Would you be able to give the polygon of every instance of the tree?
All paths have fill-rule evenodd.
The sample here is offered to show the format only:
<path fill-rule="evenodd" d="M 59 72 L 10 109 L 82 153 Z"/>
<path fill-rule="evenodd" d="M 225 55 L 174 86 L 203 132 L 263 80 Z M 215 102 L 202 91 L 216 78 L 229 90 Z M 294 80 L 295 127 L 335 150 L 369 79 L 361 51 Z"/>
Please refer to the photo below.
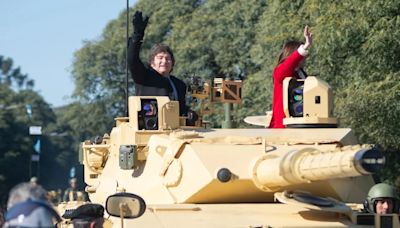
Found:
<path fill-rule="evenodd" d="M 28 89 L 32 88 L 34 85 L 34 81 L 28 78 L 26 74 L 22 74 L 21 71 L 20 67 L 14 68 L 13 67 L 13 60 L 10 58 L 4 58 L 4 57 L 0 55 L 0 84 L 6 85 L 9 86 L 15 86 L 19 89 L 22 89 L 24 86 L 27 90 Z"/>
<path fill-rule="evenodd" d="M 39 124 L 44 127 L 51 123 L 56 119 L 50 107 L 39 94 L 32 90 L 34 83 L 26 74 L 22 74 L 20 68 L 14 68 L 12 59 L 0 56 L 0 125 L 0 156 L 0 186 L 1 204 L 4 204 L 7 197 L 7 193 L 9 189 L 18 183 L 29 179 L 31 154 L 33 150 L 33 140 L 28 131 L 29 126 Z M 27 115 L 26 106 L 27 104 L 31 105 L 33 112 L 31 117 Z"/>
<path fill-rule="evenodd" d="M 257 31 L 255 26 L 266 7 L 266 1 L 207 1 L 190 15 L 177 19 L 172 26 L 173 28 L 171 35 L 168 40 L 174 50 L 178 60 L 179 61 L 176 68 L 177 75 L 196 75 L 201 77 L 205 80 L 211 80 L 217 77 L 221 77 L 229 79 L 248 79 L 259 68 L 251 58 L 250 49 Z M 223 116 L 218 114 L 218 110 L 212 114 L 214 125 L 220 123 Z M 244 88 L 244 104 L 247 105 L 246 96 L 253 89 Z"/>

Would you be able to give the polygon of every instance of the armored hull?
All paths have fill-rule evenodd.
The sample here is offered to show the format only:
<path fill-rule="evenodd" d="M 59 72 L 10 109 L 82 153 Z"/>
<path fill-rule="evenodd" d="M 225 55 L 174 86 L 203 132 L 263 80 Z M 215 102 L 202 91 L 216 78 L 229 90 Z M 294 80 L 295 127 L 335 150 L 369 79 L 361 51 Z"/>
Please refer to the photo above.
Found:
<path fill-rule="evenodd" d="M 178 103 L 165 97 L 129 97 L 129 117 L 117 118 L 116 125 L 109 135 L 105 134 L 100 140 L 93 141 L 87 140 L 82 144 L 83 162 L 85 169 L 85 181 L 91 202 L 107 206 L 106 199 L 116 193 L 133 193 L 142 197 L 147 204 L 147 208 L 141 217 L 134 219 L 122 219 L 112 216 L 108 218 L 113 227 L 302 227 L 360 227 L 364 225 L 374 225 L 378 219 L 373 216 L 360 213 L 360 209 L 370 187 L 374 184 L 371 174 L 379 169 L 384 163 L 384 158 L 379 150 L 372 145 L 359 145 L 351 129 L 347 128 L 326 128 L 337 125 L 331 115 L 330 92 L 318 93 L 318 89 L 303 86 L 313 94 L 305 96 L 304 102 L 311 100 L 319 103 L 311 105 L 304 104 L 304 118 L 300 119 L 293 118 L 284 121 L 297 128 L 277 129 L 256 128 L 246 129 L 211 129 L 181 126 L 182 121 L 179 117 Z M 327 88 L 327 84 L 310 77 L 311 86 Z M 298 128 L 310 125 L 313 128 Z M 321 105 L 327 108 L 317 108 Z"/>

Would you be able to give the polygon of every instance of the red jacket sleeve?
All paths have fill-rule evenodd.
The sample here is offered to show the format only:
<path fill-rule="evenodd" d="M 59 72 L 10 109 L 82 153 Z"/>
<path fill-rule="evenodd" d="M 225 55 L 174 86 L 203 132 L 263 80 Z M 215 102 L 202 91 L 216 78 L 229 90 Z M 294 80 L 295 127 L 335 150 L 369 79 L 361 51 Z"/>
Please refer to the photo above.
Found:
<path fill-rule="evenodd" d="M 294 75 L 295 69 L 299 66 L 300 62 L 304 59 L 304 56 L 300 55 L 298 51 L 296 49 L 292 54 L 275 68 L 274 73 L 274 80 L 283 81 L 286 77 L 290 77 Z"/>

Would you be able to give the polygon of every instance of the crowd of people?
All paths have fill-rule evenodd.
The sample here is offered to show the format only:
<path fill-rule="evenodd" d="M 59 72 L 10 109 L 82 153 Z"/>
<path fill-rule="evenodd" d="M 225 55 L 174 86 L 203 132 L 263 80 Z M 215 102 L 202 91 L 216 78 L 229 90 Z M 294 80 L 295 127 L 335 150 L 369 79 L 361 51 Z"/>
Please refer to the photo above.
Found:
<path fill-rule="evenodd" d="M 55 201 L 51 196 L 51 192 L 45 190 L 39 183 L 37 177 L 32 177 L 29 182 L 23 182 L 13 187 L 9 194 L 6 211 L 2 211 L 0 207 L 0 227 L 54 227 L 55 224 L 61 221 L 61 217 L 54 208 L 58 203 L 72 201 L 87 201 L 88 198 L 85 192 L 78 189 L 77 180 L 76 178 L 69 179 L 70 187 L 65 190 L 63 197 L 56 197 Z"/>
<path fill-rule="evenodd" d="M 7 211 L 5 215 L 5 222 L 4 227 L 52 227 L 61 220 L 61 219 L 57 212 L 53 207 L 53 206 L 47 199 L 47 191 L 40 185 L 34 182 L 24 182 L 17 185 L 10 190 L 7 206 Z"/>
<path fill-rule="evenodd" d="M 10 190 L 6 212 L 0 210 L 0 227 L 55 227 L 55 224 L 61 221 L 61 217 L 55 209 L 53 204 L 49 200 L 48 193 L 37 181 L 37 179 L 33 179 L 29 182 L 24 182 L 17 185 Z M 364 209 L 360 212 L 367 213 L 373 213 L 382 215 L 389 214 L 400 214 L 400 200 L 398 192 L 394 186 L 384 183 L 378 183 L 371 187 L 365 200 L 364 205 Z M 80 192 L 77 188 L 77 182 L 76 178 L 70 179 L 70 187 L 65 191 L 62 202 L 85 200 L 83 192 Z"/>

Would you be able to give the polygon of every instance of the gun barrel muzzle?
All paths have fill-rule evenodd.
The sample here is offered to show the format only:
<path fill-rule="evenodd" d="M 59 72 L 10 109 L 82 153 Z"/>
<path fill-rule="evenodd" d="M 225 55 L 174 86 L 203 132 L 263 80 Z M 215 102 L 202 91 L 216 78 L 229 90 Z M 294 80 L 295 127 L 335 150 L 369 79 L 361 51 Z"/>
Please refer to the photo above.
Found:
<path fill-rule="evenodd" d="M 269 154 L 265 155 L 256 162 L 253 168 L 253 180 L 256 185 L 264 190 L 272 189 L 295 184 L 308 183 L 316 181 L 339 178 L 358 176 L 370 174 L 377 171 L 382 168 L 385 163 L 385 159 L 381 151 L 375 147 L 367 146 L 346 146 L 333 151 L 321 151 L 314 148 L 307 148 L 290 151 L 284 154 Z"/>

